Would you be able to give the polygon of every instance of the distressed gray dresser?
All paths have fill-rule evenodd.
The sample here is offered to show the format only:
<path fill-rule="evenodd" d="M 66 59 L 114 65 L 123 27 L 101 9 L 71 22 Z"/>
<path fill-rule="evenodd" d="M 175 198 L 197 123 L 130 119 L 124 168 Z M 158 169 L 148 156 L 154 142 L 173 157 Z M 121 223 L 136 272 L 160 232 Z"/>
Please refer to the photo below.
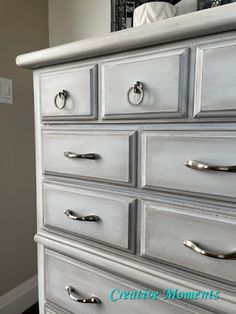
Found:
<path fill-rule="evenodd" d="M 38 231 L 35 239 L 38 244 L 40 314 L 64 313 L 85 314 L 204 313 L 236 313 L 236 227 L 236 123 L 236 5 L 232 4 L 175 18 L 158 23 L 110 34 L 100 38 L 90 39 L 19 56 L 16 61 L 19 66 L 34 69 L 37 178 Z M 152 290 L 160 292 L 158 299 L 147 297 L 147 292 Z M 146 299 L 132 300 L 141 292 L 143 297 L 146 293 Z"/>

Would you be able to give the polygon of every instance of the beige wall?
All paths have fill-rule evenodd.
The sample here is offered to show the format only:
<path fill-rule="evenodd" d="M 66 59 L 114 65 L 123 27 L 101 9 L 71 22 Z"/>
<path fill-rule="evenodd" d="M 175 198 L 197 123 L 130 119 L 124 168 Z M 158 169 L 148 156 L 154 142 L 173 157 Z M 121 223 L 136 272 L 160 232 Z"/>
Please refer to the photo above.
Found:
<path fill-rule="evenodd" d="M 0 143 L 1 147 L 0 158 L 0 252 L 0 296 L 36 274 L 36 246 L 33 240 L 36 229 L 35 186 L 34 148 L 33 101 L 32 72 L 18 68 L 15 64 L 15 57 L 19 54 L 48 46 L 48 5 L 47 0 L 0 0 L 0 16 L 0 76 L 14 79 L 14 105 L 8 105 L 0 104 Z"/>
<path fill-rule="evenodd" d="M 50 46 L 52 46 L 91 37 L 110 32 L 110 0 L 49 0 L 49 32 Z"/>

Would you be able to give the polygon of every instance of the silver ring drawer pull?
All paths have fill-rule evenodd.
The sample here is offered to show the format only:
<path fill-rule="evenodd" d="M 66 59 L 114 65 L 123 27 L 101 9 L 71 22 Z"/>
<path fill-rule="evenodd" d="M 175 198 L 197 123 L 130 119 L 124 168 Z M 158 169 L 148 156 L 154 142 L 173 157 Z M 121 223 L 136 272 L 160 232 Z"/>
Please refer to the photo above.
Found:
<path fill-rule="evenodd" d="M 69 285 L 65 287 L 67 291 L 69 296 L 70 296 L 70 298 L 76 302 L 81 303 L 90 303 L 97 304 L 101 303 L 100 299 L 96 297 L 92 297 L 88 299 L 82 299 L 78 296 L 75 293 L 75 289 L 71 286 Z"/>
<path fill-rule="evenodd" d="M 236 172 L 236 167 L 235 165 L 231 166 L 216 166 L 210 165 L 194 160 L 189 160 L 185 162 L 185 166 L 186 166 L 192 169 L 197 170 L 211 170 L 215 171 L 232 172 Z"/>
<path fill-rule="evenodd" d="M 67 158 L 72 159 L 86 159 L 95 160 L 100 158 L 100 156 L 99 155 L 94 153 L 82 154 L 78 154 L 71 152 L 64 152 L 64 156 Z"/>
<path fill-rule="evenodd" d="M 225 253 L 219 253 L 207 251 L 201 248 L 195 243 L 189 240 L 185 240 L 184 242 L 183 240 L 183 245 L 199 254 L 201 254 L 212 258 L 223 259 L 236 259 L 236 250 L 235 252 Z"/>
<path fill-rule="evenodd" d="M 99 217 L 95 215 L 82 216 L 82 217 L 75 215 L 72 210 L 66 209 L 68 210 L 64 210 L 64 214 L 70 219 L 74 220 L 90 222 L 95 222 L 99 220 Z"/>
<path fill-rule="evenodd" d="M 57 109 L 61 110 L 65 108 L 66 104 L 66 101 L 68 96 L 68 92 L 66 90 L 62 90 L 55 96 L 54 101 L 54 103 Z M 58 101 L 59 99 L 59 103 Z"/>
<path fill-rule="evenodd" d="M 143 85 L 141 82 L 137 81 L 135 82 L 134 82 L 133 86 L 129 88 L 128 92 L 127 93 L 127 98 L 129 103 L 134 106 L 140 105 L 144 98 L 144 94 Z M 130 98 L 131 92 L 135 93 L 136 94 L 140 94 L 139 100 L 137 102 L 133 102 Z"/>

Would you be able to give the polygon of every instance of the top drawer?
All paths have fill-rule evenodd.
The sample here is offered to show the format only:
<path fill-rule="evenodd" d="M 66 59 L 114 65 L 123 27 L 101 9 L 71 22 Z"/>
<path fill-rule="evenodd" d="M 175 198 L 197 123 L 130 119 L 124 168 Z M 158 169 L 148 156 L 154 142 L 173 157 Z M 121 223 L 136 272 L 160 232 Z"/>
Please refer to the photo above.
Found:
<path fill-rule="evenodd" d="M 77 66 L 58 67 L 48 70 L 42 72 L 39 76 L 40 99 L 42 119 L 49 119 L 68 118 L 77 119 L 93 119 L 96 117 L 97 103 L 97 65 L 83 66 Z"/>
<path fill-rule="evenodd" d="M 107 62 L 102 65 L 102 93 L 103 119 L 114 119 L 125 118 L 130 119 L 147 118 L 184 117 L 187 98 L 188 58 L 188 49 L 180 49 L 182 50 L 169 51 L 131 57 L 132 58 L 124 58 L 114 61 Z M 134 83 L 138 82 L 137 87 Z"/>
<path fill-rule="evenodd" d="M 195 91 L 195 106 L 194 115 L 198 117 L 236 117 L 236 88 L 235 90 L 236 82 L 236 40 L 222 43 L 214 43 L 198 47 L 197 52 L 196 68 Z"/>

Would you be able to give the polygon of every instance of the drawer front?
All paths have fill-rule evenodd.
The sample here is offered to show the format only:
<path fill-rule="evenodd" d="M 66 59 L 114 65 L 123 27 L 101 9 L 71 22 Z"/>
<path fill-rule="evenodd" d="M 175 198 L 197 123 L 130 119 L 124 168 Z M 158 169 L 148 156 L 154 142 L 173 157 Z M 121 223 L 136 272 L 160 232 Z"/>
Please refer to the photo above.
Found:
<path fill-rule="evenodd" d="M 86 66 L 60 67 L 53 70 L 48 70 L 41 73 L 39 77 L 40 91 L 41 113 L 43 119 L 63 118 L 93 119 L 96 117 L 97 105 L 97 65 L 92 65 L 90 66 Z M 59 93 L 64 90 L 67 94 L 65 97 Z"/>
<path fill-rule="evenodd" d="M 188 72 L 188 49 L 157 53 L 141 56 L 137 56 L 120 60 L 104 63 L 102 67 L 102 84 L 103 88 L 102 93 L 103 117 L 107 119 L 132 118 L 152 118 L 175 117 L 182 117 L 185 113 L 186 102 L 187 98 Z M 141 82 L 143 87 L 135 91 L 132 87 L 135 81 Z"/>
<path fill-rule="evenodd" d="M 46 174 L 57 174 L 65 176 L 84 178 L 95 180 L 108 181 L 113 181 L 117 183 L 129 185 L 134 183 L 134 155 L 135 151 L 134 147 L 135 143 L 135 133 L 123 131 L 118 132 L 104 131 L 89 132 L 77 131 L 58 131 L 47 131 L 43 132 L 43 142 L 44 146 L 43 151 L 43 166 Z M 69 152 L 75 154 L 75 155 L 65 157 L 65 153 Z M 78 155 L 86 158 L 74 158 Z M 91 158 L 97 158 L 95 159 L 89 159 L 90 154 L 93 154 Z"/>
<path fill-rule="evenodd" d="M 206 214 L 207 208 L 201 208 L 204 212 L 199 212 L 200 208 L 191 207 L 186 209 L 186 205 L 182 204 L 178 205 L 159 203 L 144 202 L 142 212 L 142 228 L 141 251 L 141 255 L 146 257 L 160 260 L 209 275 L 230 281 L 236 281 L 236 259 L 222 259 L 206 256 L 196 252 L 183 244 L 184 241 L 191 241 L 196 244 L 199 248 L 211 252 L 209 253 L 224 254 L 236 251 L 236 233 L 235 235 L 236 222 L 231 218 L 215 213 Z"/>
<path fill-rule="evenodd" d="M 153 314 L 158 312 L 164 314 L 181 314 L 194 313 L 186 310 L 186 305 L 180 308 L 176 300 L 175 305 L 159 300 L 138 300 L 134 301 L 130 300 L 124 300 L 113 302 L 110 299 L 110 294 L 113 289 L 125 290 L 130 291 L 136 289 L 143 289 L 135 286 L 116 278 L 109 274 L 70 259 L 54 254 L 56 253 L 47 252 L 45 256 L 45 279 L 46 277 L 45 294 L 46 300 L 55 304 L 75 314 L 79 313 L 82 314 L 118 314 L 122 313 L 137 314 L 141 314 L 148 313 Z M 100 304 L 78 303 L 71 299 L 65 288 L 68 285 L 74 288 L 77 297 L 87 299 L 94 297 L 98 298 L 101 302 Z"/>
<path fill-rule="evenodd" d="M 44 186 L 44 226 L 60 229 L 73 234 L 93 239 L 93 240 L 106 243 L 113 246 L 129 250 L 134 250 L 135 214 L 135 200 L 136 199 L 88 191 L 81 189 L 46 183 Z"/>
<path fill-rule="evenodd" d="M 236 82 L 236 45 L 235 41 L 229 41 L 231 42 L 216 43 L 200 47 L 197 48 L 196 70 L 195 103 L 194 115 L 198 117 L 236 117 L 236 88 L 235 90 Z"/>
<path fill-rule="evenodd" d="M 193 192 L 222 196 L 235 197 L 236 173 L 223 171 L 213 171 L 213 169 L 217 170 L 217 166 L 231 166 L 236 164 L 236 133 L 232 132 L 182 131 L 160 131 L 156 132 L 146 132 L 142 133 L 142 186 L 146 188 L 155 189 L 162 189 L 166 190 L 171 189 L 176 191 Z M 194 167 L 190 168 L 185 165 L 186 161 L 189 164 L 194 161 L 210 166 L 212 170 L 201 167 L 194 169 Z"/>

